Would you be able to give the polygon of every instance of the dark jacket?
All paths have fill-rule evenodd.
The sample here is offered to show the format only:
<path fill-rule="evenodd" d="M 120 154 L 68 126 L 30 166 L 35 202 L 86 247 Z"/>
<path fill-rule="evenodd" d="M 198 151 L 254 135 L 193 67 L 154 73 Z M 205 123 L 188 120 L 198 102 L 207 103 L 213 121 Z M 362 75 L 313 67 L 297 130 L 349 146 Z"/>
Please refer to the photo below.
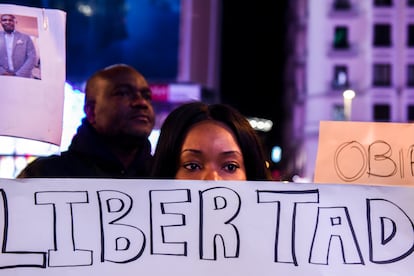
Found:
<path fill-rule="evenodd" d="M 73 138 L 67 151 L 61 153 L 61 155 L 53 155 L 46 157 L 39 157 L 29 164 L 23 170 L 16 178 L 80 178 L 84 177 L 91 178 L 147 178 L 152 164 L 151 145 L 148 139 L 143 142 L 142 148 L 129 168 L 124 168 L 123 164 L 109 151 L 94 128 L 88 122 L 84 118 L 81 125 L 78 129 L 76 134 Z"/>

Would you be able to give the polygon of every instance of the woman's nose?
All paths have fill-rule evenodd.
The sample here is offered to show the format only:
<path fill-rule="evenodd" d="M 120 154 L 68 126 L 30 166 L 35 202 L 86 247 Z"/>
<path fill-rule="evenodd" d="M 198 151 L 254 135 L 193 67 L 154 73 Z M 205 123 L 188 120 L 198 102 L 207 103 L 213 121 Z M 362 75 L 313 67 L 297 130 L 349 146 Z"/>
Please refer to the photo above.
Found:
<path fill-rule="evenodd" d="M 218 170 L 212 169 L 207 169 L 206 173 L 205 174 L 203 179 L 206 180 L 213 180 L 217 181 L 218 180 L 222 180 L 222 177 L 220 175 L 217 171 Z"/>

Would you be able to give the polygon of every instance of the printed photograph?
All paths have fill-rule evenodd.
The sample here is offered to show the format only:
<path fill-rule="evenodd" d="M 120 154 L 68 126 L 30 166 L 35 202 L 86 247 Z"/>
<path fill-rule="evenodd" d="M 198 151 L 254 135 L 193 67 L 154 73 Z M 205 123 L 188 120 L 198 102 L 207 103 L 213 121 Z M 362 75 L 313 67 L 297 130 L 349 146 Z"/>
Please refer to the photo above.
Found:
<path fill-rule="evenodd" d="M 0 17 L 2 29 L 0 31 L 0 75 L 6 76 L 41 79 L 41 66 L 38 42 L 38 38 L 39 34 L 38 29 L 37 18 L 35 17 L 24 16 L 16 14 L 4 13 L 3 14 L 0 9 Z"/>

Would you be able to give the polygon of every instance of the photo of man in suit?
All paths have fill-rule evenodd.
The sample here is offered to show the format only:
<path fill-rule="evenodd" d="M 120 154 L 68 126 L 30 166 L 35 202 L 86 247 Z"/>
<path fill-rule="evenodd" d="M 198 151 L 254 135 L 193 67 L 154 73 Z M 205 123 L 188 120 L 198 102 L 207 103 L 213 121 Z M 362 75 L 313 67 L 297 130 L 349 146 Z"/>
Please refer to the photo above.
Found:
<path fill-rule="evenodd" d="M 30 36 L 15 30 L 16 18 L 13 14 L 2 14 L 0 17 L 2 27 L 4 31 L 0 31 L 0 75 L 15 76 L 28 78 L 32 78 L 32 71 L 36 62 L 36 50 L 33 42 Z"/>

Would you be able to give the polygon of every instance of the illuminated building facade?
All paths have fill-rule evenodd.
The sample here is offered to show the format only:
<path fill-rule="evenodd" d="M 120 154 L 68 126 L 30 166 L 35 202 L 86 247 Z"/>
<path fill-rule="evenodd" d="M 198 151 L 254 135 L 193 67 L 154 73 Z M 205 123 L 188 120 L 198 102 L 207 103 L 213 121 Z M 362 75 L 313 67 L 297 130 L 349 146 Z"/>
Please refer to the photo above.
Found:
<path fill-rule="evenodd" d="M 384 122 L 412 122 L 414 118 L 414 1 L 404 0 L 372 0 L 368 1 L 350 0 L 332 0 L 328 1 L 310 0 L 299 0 L 294 3 L 295 27 L 292 32 L 295 37 L 295 52 L 291 52 L 287 69 L 287 75 L 294 76 L 295 82 L 287 87 L 293 113 L 286 135 L 291 135 L 291 166 L 299 176 L 312 180 L 317 152 L 319 123 L 324 120 L 342 120 Z M 343 92 L 348 89 L 355 91 L 355 97 L 349 102 L 343 97 Z"/>

